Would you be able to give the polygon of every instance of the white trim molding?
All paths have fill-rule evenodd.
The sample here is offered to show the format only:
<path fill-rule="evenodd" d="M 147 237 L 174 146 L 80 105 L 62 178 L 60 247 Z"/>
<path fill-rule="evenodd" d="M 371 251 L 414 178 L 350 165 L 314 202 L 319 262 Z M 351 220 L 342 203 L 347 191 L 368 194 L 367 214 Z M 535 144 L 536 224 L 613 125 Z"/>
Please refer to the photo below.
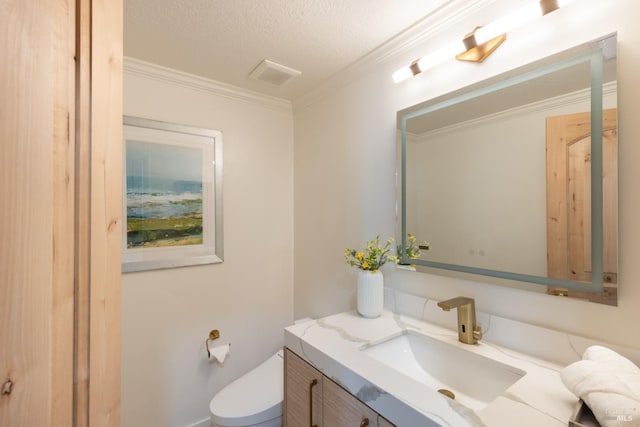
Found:
<path fill-rule="evenodd" d="M 211 419 L 210 418 L 206 418 L 186 426 L 184 427 L 211 427 L 212 425 Z"/>
<path fill-rule="evenodd" d="M 188 73 L 143 61 L 129 57 L 125 57 L 123 65 L 124 74 L 136 75 L 191 89 L 213 94 L 238 101 L 261 105 L 275 110 L 292 114 L 292 103 L 284 99 L 266 95 Z"/>

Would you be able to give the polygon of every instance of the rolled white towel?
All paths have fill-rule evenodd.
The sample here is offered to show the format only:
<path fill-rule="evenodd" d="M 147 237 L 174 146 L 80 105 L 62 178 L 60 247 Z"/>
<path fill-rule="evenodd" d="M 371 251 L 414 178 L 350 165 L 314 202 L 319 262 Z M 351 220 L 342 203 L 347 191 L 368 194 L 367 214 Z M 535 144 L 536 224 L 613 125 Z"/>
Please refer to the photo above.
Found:
<path fill-rule="evenodd" d="M 635 391 L 636 387 L 631 387 L 629 382 L 640 380 L 640 376 L 628 374 L 630 378 L 624 378 L 624 374 L 617 374 L 608 370 L 605 364 L 591 360 L 581 360 L 568 366 L 561 371 L 561 378 L 566 387 L 578 397 L 584 400 L 594 414 L 599 423 L 604 427 L 640 427 L 640 395 Z"/>
<path fill-rule="evenodd" d="M 618 379 L 629 387 L 635 394 L 640 395 L 640 368 L 631 361 L 618 353 L 606 347 L 594 345 L 587 348 L 583 354 L 583 360 L 590 360 L 598 363 L 605 370 L 615 375 Z M 638 416 L 640 417 L 640 407 Z"/>
<path fill-rule="evenodd" d="M 615 372 L 619 372 L 633 374 L 640 374 L 640 368 L 628 359 L 616 352 L 606 347 L 595 345 L 587 348 L 584 352 L 582 358 L 584 360 L 591 360 L 605 365 L 608 370 Z"/>

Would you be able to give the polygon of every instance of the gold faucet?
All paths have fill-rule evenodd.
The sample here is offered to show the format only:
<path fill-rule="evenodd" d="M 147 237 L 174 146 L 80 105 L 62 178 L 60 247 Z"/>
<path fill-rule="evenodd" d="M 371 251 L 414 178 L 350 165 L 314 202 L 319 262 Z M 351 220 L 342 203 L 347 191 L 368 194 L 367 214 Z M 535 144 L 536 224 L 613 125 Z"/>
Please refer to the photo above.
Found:
<path fill-rule="evenodd" d="M 476 344 L 482 337 L 481 325 L 476 325 L 475 300 L 467 297 L 457 297 L 451 299 L 439 302 L 437 305 L 445 311 L 449 311 L 453 308 L 457 308 L 458 312 L 458 329 L 459 341 L 468 344 Z"/>

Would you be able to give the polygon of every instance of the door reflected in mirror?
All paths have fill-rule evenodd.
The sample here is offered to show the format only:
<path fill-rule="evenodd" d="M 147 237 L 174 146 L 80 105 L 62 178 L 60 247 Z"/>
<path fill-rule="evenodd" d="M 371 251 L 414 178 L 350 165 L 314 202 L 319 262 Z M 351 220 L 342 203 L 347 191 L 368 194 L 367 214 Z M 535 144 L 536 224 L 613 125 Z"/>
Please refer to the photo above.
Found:
<path fill-rule="evenodd" d="M 591 237 L 591 130 L 589 113 L 574 113 L 567 115 L 548 117 L 546 122 L 547 212 L 547 256 L 549 277 L 585 282 L 592 281 Z M 578 290 L 551 287 L 549 293 L 560 293 L 579 298 L 615 305 L 617 284 L 617 109 L 608 109 L 603 112 L 602 144 L 603 246 L 602 256 L 603 264 L 603 283 L 605 293 L 592 295 Z"/>
<path fill-rule="evenodd" d="M 418 241 L 429 241 L 431 248 L 411 264 L 543 285 L 550 293 L 567 295 L 615 305 L 617 301 L 617 121 L 616 36 L 586 44 L 474 86 L 406 109 L 399 112 L 401 189 L 399 240 L 408 233 L 416 234 Z"/>

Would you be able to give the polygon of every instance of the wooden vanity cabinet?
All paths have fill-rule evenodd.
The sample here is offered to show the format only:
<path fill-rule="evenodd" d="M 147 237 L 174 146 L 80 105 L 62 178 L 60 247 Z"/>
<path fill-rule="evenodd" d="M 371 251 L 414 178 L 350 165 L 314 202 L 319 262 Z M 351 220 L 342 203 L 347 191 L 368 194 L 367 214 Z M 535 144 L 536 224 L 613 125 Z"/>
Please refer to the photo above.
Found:
<path fill-rule="evenodd" d="M 378 426 L 378 414 L 335 383 L 325 377 L 323 385 L 323 408 L 324 426 L 329 427 L 352 426 L 357 427 Z"/>
<path fill-rule="evenodd" d="M 284 393 L 284 427 L 319 427 L 324 425 L 322 417 L 323 375 L 309 364 L 286 348 L 284 358 L 285 362 L 284 369 L 285 380 Z"/>
<path fill-rule="evenodd" d="M 378 427 L 396 427 L 396 426 L 381 416 L 378 416 Z"/>
<path fill-rule="evenodd" d="M 286 348 L 285 355 L 285 378 L 284 427 L 394 427 L 396 427 L 341 387 L 314 368 L 294 353 Z"/>

